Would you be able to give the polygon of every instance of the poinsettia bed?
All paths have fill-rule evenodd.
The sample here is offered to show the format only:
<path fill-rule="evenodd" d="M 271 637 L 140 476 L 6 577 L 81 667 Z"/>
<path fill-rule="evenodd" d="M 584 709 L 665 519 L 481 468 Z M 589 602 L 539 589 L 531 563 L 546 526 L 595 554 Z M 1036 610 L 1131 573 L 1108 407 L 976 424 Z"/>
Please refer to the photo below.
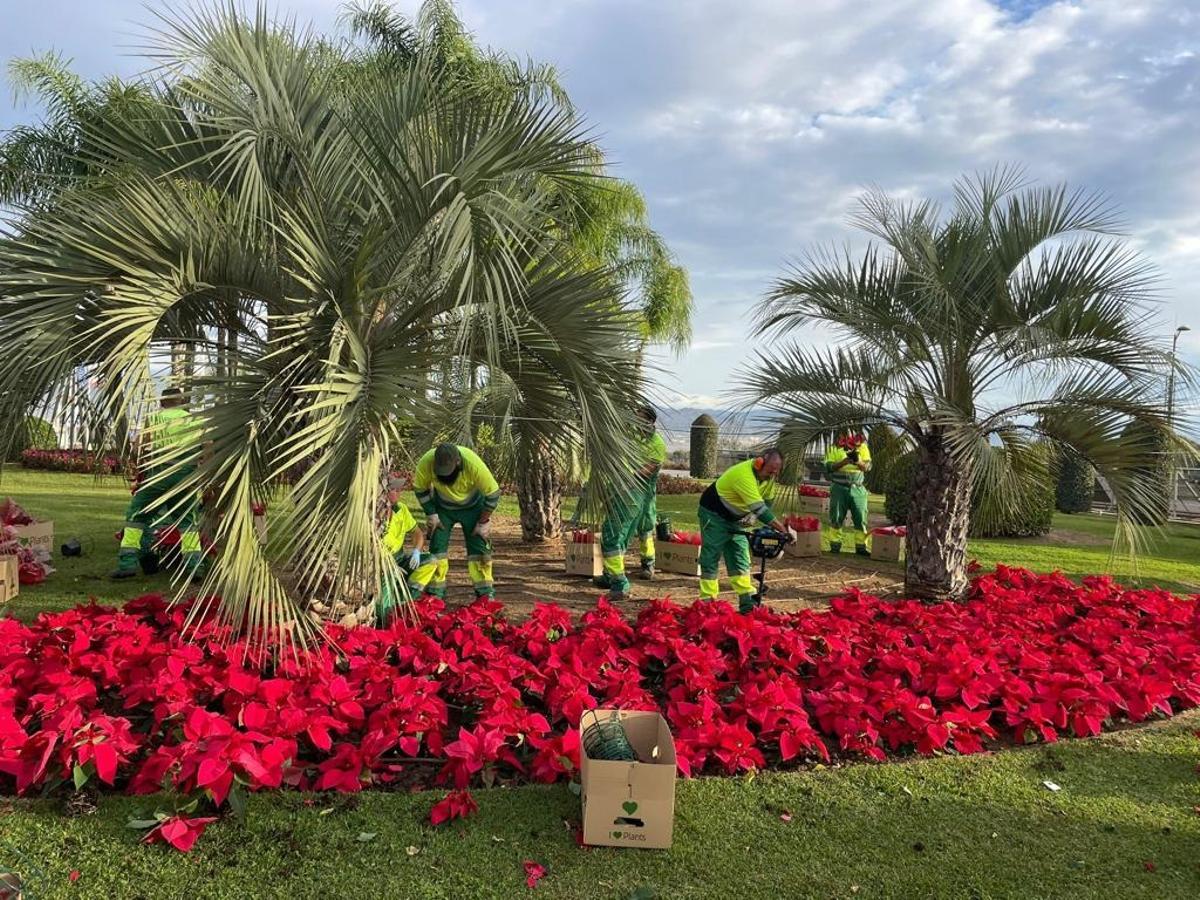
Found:
<path fill-rule="evenodd" d="M 1107 578 L 1069 579 L 1004 568 L 976 578 L 968 603 L 890 602 L 852 592 L 823 612 L 737 614 L 724 602 L 681 606 L 657 600 L 631 622 L 604 601 L 576 623 L 558 606 L 539 606 L 525 622 L 506 622 L 500 603 L 482 602 L 453 610 L 426 605 L 419 621 L 381 630 L 331 628 L 332 644 L 297 655 L 252 651 L 209 621 L 183 636 L 184 610 L 147 595 L 117 610 L 94 605 L 40 616 L 31 624 L 0 619 L 0 793 L 26 794 L 88 784 L 137 794 L 167 789 L 236 807 L 245 791 L 284 788 L 350 792 L 371 788 L 447 785 L 457 791 L 501 782 L 570 780 L 578 767 L 580 713 L 596 705 L 662 710 L 674 730 L 682 775 L 793 767 L 836 757 L 881 760 L 906 754 L 975 753 L 1010 742 L 1051 741 L 1200 705 L 1200 603 L 1155 590 L 1127 591 Z M 206 822 L 175 815 L 157 822 L 152 838 L 190 844 Z M 468 815 L 475 804 L 456 793 L 435 808 L 436 822 Z"/>

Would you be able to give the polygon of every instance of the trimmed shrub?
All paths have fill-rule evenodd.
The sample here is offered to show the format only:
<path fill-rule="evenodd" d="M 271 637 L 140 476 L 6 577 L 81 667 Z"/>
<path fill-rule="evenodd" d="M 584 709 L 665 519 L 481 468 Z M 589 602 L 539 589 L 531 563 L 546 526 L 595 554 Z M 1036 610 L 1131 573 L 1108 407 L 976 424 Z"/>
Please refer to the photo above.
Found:
<path fill-rule="evenodd" d="M 893 460 L 887 468 L 887 475 L 881 487 L 885 496 L 884 508 L 886 517 L 894 524 L 900 525 L 907 524 L 908 512 L 910 506 L 916 462 L 916 452 L 910 451 Z"/>
<path fill-rule="evenodd" d="M 21 460 L 23 452 L 28 449 L 45 450 L 52 450 L 58 447 L 58 439 L 53 427 L 43 419 L 28 415 L 19 423 L 7 446 L 7 461 L 13 462 Z M 5 445 L 0 441 L 0 453 L 4 453 Z"/>
<path fill-rule="evenodd" d="M 715 418 L 703 413 L 693 421 L 690 430 L 690 473 L 693 478 L 714 478 L 717 474 L 717 468 L 719 433 L 719 426 Z"/>
<path fill-rule="evenodd" d="M 93 452 L 82 450 L 53 450 L 27 449 L 21 455 L 20 461 L 24 468 L 41 470 L 110 475 L 122 473 L 123 468 L 119 459 L 115 454 L 107 454 L 98 458 Z"/>
<path fill-rule="evenodd" d="M 886 494 L 890 469 L 905 452 L 904 441 L 888 425 L 879 425 L 869 431 L 868 444 L 871 455 L 871 468 L 865 475 L 865 485 L 871 493 Z"/>
<path fill-rule="evenodd" d="M 700 494 L 708 487 L 708 482 L 695 479 L 668 475 L 660 475 L 657 484 L 657 494 L 664 495 Z"/>
<path fill-rule="evenodd" d="M 1056 508 L 1061 512 L 1069 514 L 1083 513 L 1091 511 L 1095 489 L 1095 472 L 1090 464 L 1076 453 L 1068 449 L 1064 449 L 1059 452 L 1057 463 L 1058 471 L 1056 485 Z"/>
<path fill-rule="evenodd" d="M 1055 496 L 1048 484 L 1039 484 L 1023 491 L 1023 496 L 1008 508 L 988 507 L 988 499 L 981 490 L 973 493 L 970 537 L 1026 537 L 1043 535 L 1049 532 L 1052 524 Z M 885 491 L 885 514 L 893 524 L 907 524 L 917 453 L 911 451 L 896 459 L 889 471 Z"/>

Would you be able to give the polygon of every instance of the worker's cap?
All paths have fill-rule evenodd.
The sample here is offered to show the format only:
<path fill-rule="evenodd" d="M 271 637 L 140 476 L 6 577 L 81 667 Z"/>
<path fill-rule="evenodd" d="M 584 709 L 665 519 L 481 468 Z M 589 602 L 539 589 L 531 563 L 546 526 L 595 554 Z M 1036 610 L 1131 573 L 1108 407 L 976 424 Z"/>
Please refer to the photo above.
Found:
<path fill-rule="evenodd" d="M 442 443 L 436 447 L 434 455 L 434 470 L 436 475 L 444 477 L 453 473 L 461 465 L 461 454 L 458 446 L 452 443 Z"/>

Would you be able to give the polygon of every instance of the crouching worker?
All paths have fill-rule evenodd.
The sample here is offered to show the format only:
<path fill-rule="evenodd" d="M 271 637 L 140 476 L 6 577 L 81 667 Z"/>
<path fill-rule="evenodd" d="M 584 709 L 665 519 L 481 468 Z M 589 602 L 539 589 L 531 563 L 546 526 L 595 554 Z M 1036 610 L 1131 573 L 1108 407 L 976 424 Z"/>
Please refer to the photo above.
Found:
<path fill-rule="evenodd" d="M 501 494 L 498 483 L 482 459 L 469 448 L 450 443 L 442 443 L 426 452 L 419 460 L 414 478 L 416 497 L 427 517 L 426 523 L 432 556 L 440 564 L 447 560 L 452 528 L 457 524 L 462 528 L 466 544 L 468 569 L 476 598 L 494 597 L 492 546 L 490 542 L 491 518 L 499 503 Z M 444 589 L 445 577 L 443 573 L 440 584 Z"/>
<path fill-rule="evenodd" d="M 389 477 L 387 497 L 390 513 L 383 539 L 384 551 L 390 555 L 405 578 L 410 599 L 427 595 L 444 598 L 448 559 L 435 560 L 431 553 L 425 552 L 426 536 L 423 530 L 417 528 L 414 517 L 401 500 L 402 491 L 409 486 L 407 479 L 398 473 Z M 395 615 L 399 603 L 387 583 L 376 605 L 378 623 L 385 627 Z M 406 548 L 407 538 L 412 535 L 412 548 Z"/>
<path fill-rule="evenodd" d="M 149 417 L 138 440 L 137 457 L 141 466 L 140 477 L 127 509 L 116 568 L 111 575 L 114 580 L 137 576 L 139 568 L 146 574 L 156 574 L 159 558 L 154 542 L 156 529 L 174 525 L 180 532 L 180 548 L 185 570 L 195 581 L 203 576 L 204 556 L 198 525 L 198 498 L 194 490 L 181 497 L 175 489 L 193 476 L 201 454 L 200 427 L 186 407 L 186 397 L 179 387 L 168 387 L 161 393 L 160 410 Z"/>
<path fill-rule="evenodd" d="M 770 505 L 775 496 L 776 478 L 783 466 L 783 455 L 778 449 L 771 449 L 761 455 L 731 466 L 701 495 L 698 513 L 702 542 L 700 557 L 700 599 L 705 600 L 717 599 L 720 590 L 719 569 L 723 558 L 733 591 L 737 595 L 739 612 L 748 613 L 758 604 L 751 574 L 751 560 L 748 538 L 742 533 L 759 522 L 786 535 L 786 530 L 778 523 Z"/>

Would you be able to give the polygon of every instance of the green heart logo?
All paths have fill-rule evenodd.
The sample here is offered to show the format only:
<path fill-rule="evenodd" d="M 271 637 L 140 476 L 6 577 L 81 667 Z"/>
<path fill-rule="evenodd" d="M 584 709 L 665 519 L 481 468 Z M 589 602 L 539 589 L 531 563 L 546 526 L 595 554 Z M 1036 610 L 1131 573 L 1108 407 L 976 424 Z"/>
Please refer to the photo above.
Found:
<path fill-rule="evenodd" d="M 622 836 L 622 832 L 618 830 L 611 833 L 612 838 L 616 839 L 620 839 Z"/>
<path fill-rule="evenodd" d="M 638 803 L 633 801 L 625 801 L 622 805 L 625 812 L 631 816 L 638 808 Z"/>

